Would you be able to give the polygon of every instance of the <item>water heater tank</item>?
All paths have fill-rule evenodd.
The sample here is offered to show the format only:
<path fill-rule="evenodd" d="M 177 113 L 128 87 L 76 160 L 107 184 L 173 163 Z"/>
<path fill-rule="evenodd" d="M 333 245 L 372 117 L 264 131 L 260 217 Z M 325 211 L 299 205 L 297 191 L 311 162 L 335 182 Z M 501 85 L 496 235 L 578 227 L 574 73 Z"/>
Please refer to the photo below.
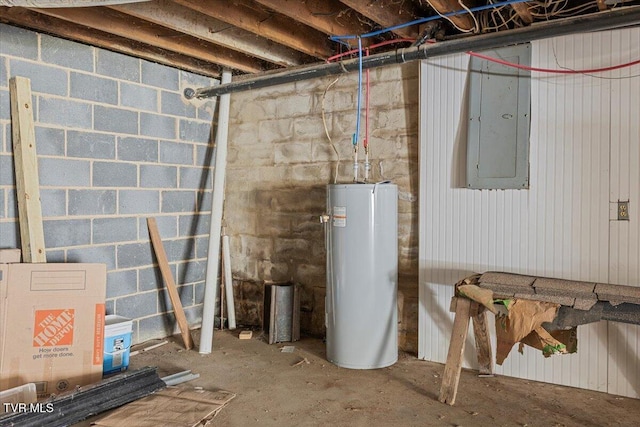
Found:
<path fill-rule="evenodd" d="M 397 233 L 397 186 L 390 183 L 373 184 L 337 184 L 328 186 L 327 205 L 329 216 L 326 226 L 327 272 L 326 307 L 325 311 L 327 332 L 326 347 L 328 360 L 340 367 L 355 369 L 369 369 L 386 367 L 396 363 L 398 354 L 397 325 L 397 284 L 398 268 Z"/>

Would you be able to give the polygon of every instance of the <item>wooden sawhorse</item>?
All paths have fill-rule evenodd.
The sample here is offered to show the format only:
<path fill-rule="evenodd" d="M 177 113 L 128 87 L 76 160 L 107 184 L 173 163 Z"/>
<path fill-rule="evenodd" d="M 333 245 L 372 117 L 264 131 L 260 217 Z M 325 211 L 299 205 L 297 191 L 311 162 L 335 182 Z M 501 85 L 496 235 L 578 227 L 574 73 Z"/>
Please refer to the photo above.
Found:
<path fill-rule="evenodd" d="M 485 307 L 477 302 L 461 296 L 454 296 L 451 301 L 450 311 L 455 312 L 455 315 L 449 348 L 438 401 L 451 405 L 455 403 L 461 370 L 465 342 L 468 334 L 470 318 L 473 322 L 473 326 L 480 375 L 493 375 L 493 357 L 491 348 L 490 335 L 487 328 L 487 311 Z"/>

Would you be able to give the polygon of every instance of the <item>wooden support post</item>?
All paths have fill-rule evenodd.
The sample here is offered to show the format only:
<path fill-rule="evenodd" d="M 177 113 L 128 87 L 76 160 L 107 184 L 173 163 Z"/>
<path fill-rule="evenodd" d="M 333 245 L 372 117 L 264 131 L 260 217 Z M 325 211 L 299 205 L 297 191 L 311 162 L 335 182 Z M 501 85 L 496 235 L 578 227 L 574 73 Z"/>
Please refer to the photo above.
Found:
<path fill-rule="evenodd" d="M 10 88 L 13 148 L 20 229 L 23 263 L 46 263 L 46 258 L 41 205 L 39 187 L 39 177 L 36 151 L 30 79 L 22 77 L 12 77 L 9 84 Z"/>
<path fill-rule="evenodd" d="M 471 315 L 473 326 L 480 375 L 493 375 L 493 358 L 490 337 L 487 326 L 488 321 L 486 308 L 482 305 L 474 301 L 471 304 Z"/>
<path fill-rule="evenodd" d="M 155 218 L 147 218 L 147 223 L 152 243 L 161 272 L 164 280 L 173 306 L 175 316 L 180 328 L 185 347 L 188 350 L 193 347 L 193 343 L 188 324 L 171 271 L 169 265 L 168 261 L 156 223 Z"/>
<path fill-rule="evenodd" d="M 465 342 L 468 334 L 471 302 L 468 298 L 456 298 L 456 308 L 454 321 L 451 338 L 444 372 L 439 397 L 440 402 L 454 405 L 460 376 Z"/>

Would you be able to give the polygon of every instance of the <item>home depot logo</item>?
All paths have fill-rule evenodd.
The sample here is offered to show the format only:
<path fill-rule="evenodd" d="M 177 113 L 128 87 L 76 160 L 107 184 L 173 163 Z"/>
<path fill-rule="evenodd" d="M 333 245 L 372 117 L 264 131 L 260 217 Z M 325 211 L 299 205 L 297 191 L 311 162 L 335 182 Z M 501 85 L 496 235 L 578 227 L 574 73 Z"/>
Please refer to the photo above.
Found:
<path fill-rule="evenodd" d="M 35 321 L 33 341 L 33 346 L 36 347 L 66 345 L 73 345 L 73 339 L 74 319 L 75 309 L 63 309 L 61 310 L 36 310 L 35 315 Z"/>

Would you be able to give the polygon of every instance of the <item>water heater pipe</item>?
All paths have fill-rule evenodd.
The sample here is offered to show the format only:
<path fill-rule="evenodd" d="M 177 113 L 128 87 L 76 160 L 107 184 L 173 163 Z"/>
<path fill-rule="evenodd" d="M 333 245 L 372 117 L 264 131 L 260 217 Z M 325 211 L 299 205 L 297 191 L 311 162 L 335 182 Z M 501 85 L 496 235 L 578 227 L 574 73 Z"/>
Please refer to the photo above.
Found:
<path fill-rule="evenodd" d="M 199 349 L 200 354 L 210 354 L 212 347 L 217 287 L 217 282 L 219 270 L 221 231 L 224 196 L 224 184 L 226 169 L 227 147 L 229 120 L 230 94 L 225 94 L 220 97 L 216 139 L 216 152 L 214 168 L 214 177 L 208 251 L 205 282 L 205 287 L 200 344 Z M 222 74 L 221 84 L 227 84 L 231 83 L 231 72 L 226 70 Z"/>
<path fill-rule="evenodd" d="M 466 37 L 371 55 L 363 59 L 362 64 L 363 69 L 380 67 L 468 51 L 492 49 L 530 41 L 577 33 L 607 30 L 640 23 L 640 6 L 629 6 L 592 14 L 538 23 L 525 27 Z M 183 94 L 188 98 L 206 98 L 223 94 L 267 87 L 293 82 L 352 72 L 359 70 L 359 58 L 317 65 L 292 67 L 282 71 L 269 72 L 256 76 L 252 75 L 238 79 L 233 83 L 195 89 L 187 88 Z"/>

